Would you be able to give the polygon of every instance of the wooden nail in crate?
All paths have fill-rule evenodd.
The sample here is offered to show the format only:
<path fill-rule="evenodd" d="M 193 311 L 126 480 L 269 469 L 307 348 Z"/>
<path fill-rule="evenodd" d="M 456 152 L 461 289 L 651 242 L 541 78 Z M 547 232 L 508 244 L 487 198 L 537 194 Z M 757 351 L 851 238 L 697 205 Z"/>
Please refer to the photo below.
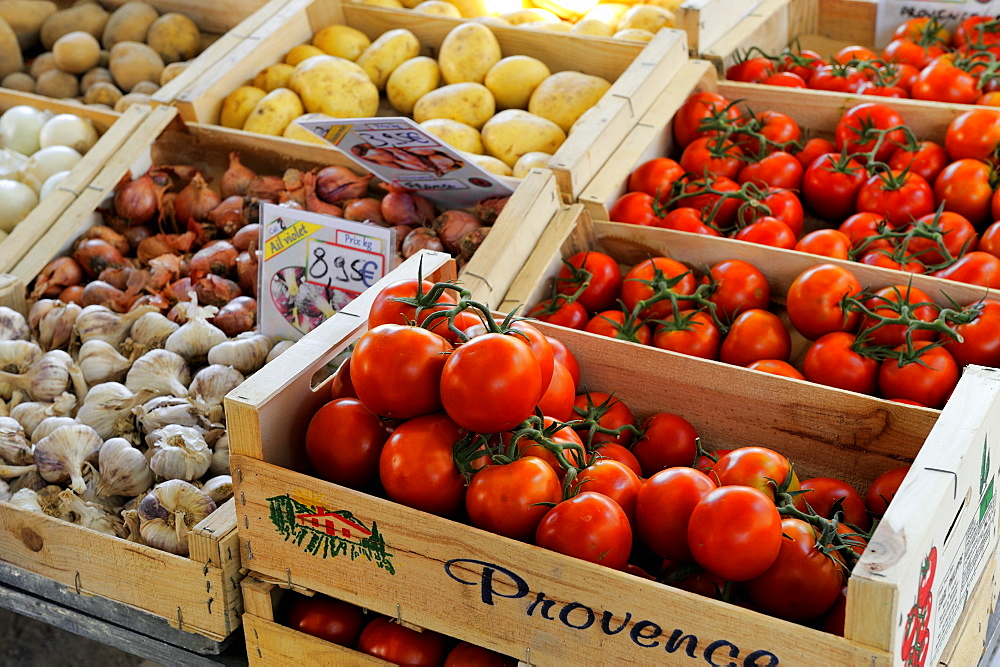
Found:
<path fill-rule="evenodd" d="M 664 586 L 392 503 L 312 477 L 304 465 L 304 434 L 310 418 L 328 398 L 328 387 L 313 378 L 366 330 L 365 317 L 375 294 L 387 278 L 289 350 L 274 371 L 257 374 L 226 396 L 241 552 L 245 566 L 268 577 L 327 594 L 540 665 L 575 661 L 592 664 L 768 659 L 773 664 L 900 665 L 907 619 L 927 618 L 932 659 L 948 653 L 955 629 L 989 612 L 966 601 L 992 599 L 977 587 L 993 587 L 998 522 L 995 489 L 1000 461 L 994 444 L 1000 429 L 1000 370 L 969 367 L 946 410 L 938 412 L 835 391 L 808 392 L 805 384 L 558 327 L 538 325 L 573 349 L 580 361 L 583 386 L 615 391 L 641 419 L 657 411 L 673 411 L 690 419 L 706 442 L 718 447 L 751 443 L 783 451 L 804 476 L 840 476 L 863 491 L 879 473 L 912 461 L 912 469 L 851 578 L 845 639 Z M 918 606 L 922 567 L 936 558 L 932 609 Z M 342 535 L 335 522 L 347 514 L 367 531 L 364 538 Z M 413 275 L 413 264 L 392 279 Z M 314 526 L 315 515 L 331 517 Z"/>

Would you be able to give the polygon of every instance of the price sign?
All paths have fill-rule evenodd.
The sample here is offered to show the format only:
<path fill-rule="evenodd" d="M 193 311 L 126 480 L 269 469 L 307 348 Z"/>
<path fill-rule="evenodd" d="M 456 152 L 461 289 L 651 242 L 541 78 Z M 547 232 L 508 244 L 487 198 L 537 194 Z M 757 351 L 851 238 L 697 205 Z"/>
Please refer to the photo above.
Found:
<path fill-rule="evenodd" d="M 418 192 L 442 208 L 469 208 L 486 197 L 511 195 L 514 189 L 498 176 L 479 167 L 460 152 L 425 130 L 413 120 L 405 117 L 310 120 L 295 121 L 304 128 L 331 143 L 366 170 L 373 173 L 384 181 Z"/>
<path fill-rule="evenodd" d="M 902 23 L 912 18 L 934 18 L 951 31 L 962 21 L 973 16 L 986 16 L 995 17 L 1000 16 L 1000 0 L 879 0 L 877 9 L 876 40 L 875 46 L 882 48 L 892 40 L 893 30 Z"/>
<path fill-rule="evenodd" d="M 382 278 L 393 266 L 395 259 L 395 230 L 320 214 L 264 203 L 261 208 L 263 260 L 261 264 L 260 289 L 258 304 L 261 332 L 275 338 L 296 340 L 345 306 L 359 294 Z"/>

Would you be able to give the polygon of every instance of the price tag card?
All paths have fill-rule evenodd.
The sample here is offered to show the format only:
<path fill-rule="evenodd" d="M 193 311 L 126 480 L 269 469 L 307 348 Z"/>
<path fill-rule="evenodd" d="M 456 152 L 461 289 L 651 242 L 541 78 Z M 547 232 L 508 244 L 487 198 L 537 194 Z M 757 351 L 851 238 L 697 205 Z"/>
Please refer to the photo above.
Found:
<path fill-rule="evenodd" d="M 350 158 L 382 180 L 417 192 L 442 208 L 470 208 L 482 199 L 493 196 L 506 196 L 513 193 L 513 189 L 502 181 L 500 177 L 481 168 L 455 149 L 428 132 L 411 119 L 404 117 L 379 117 L 369 118 L 313 120 L 296 121 L 303 127 L 337 147 Z"/>
<path fill-rule="evenodd" d="M 393 269 L 396 258 L 396 230 L 263 202 L 260 213 L 262 257 L 258 303 L 260 329 L 263 334 L 279 339 L 296 340 L 316 327 Z"/>
<path fill-rule="evenodd" d="M 952 31 L 962 21 L 972 16 L 986 16 L 995 17 L 1000 16 L 1000 0 L 879 0 L 877 11 L 876 34 L 876 46 L 882 48 L 892 40 L 892 33 L 897 26 L 911 18 L 935 18 L 945 27 Z"/>

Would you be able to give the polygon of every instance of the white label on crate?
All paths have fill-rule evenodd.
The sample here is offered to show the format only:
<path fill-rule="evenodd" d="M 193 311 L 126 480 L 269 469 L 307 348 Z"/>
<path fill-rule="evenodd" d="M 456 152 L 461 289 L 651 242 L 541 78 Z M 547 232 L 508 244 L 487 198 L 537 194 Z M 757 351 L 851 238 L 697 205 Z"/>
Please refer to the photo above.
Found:
<path fill-rule="evenodd" d="M 262 228 L 261 247 L 264 255 L 261 264 L 259 307 L 261 332 L 274 338 L 296 340 L 345 306 L 395 267 L 395 230 L 336 217 L 264 203 L 261 207 L 260 220 Z"/>
<path fill-rule="evenodd" d="M 362 167 L 384 181 L 418 193 L 443 208 L 469 208 L 485 198 L 511 195 L 514 191 L 496 175 L 484 170 L 459 151 L 428 132 L 413 120 L 405 117 L 377 117 L 312 121 L 296 121 L 299 125 L 335 146 Z"/>
<path fill-rule="evenodd" d="M 876 46 L 883 47 L 891 40 L 894 29 L 902 23 L 912 18 L 935 18 L 950 30 L 957 26 L 961 21 L 972 16 L 1000 16 L 1000 0 L 879 0 L 876 25 Z"/>

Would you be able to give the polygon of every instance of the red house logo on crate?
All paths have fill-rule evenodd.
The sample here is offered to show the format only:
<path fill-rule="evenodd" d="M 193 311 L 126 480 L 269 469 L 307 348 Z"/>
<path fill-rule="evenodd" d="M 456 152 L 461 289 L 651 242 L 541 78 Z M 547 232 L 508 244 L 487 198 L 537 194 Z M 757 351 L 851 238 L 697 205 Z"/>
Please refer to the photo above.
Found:
<path fill-rule="evenodd" d="M 347 557 L 352 561 L 364 559 L 391 575 L 395 573 L 392 556 L 387 550 L 384 540 L 374 520 L 369 525 L 348 510 L 329 510 L 310 493 L 297 493 L 268 498 L 270 519 L 279 534 L 283 535 L 285 540 L 302 547 L 307 553 L 325 558 Z"/>

